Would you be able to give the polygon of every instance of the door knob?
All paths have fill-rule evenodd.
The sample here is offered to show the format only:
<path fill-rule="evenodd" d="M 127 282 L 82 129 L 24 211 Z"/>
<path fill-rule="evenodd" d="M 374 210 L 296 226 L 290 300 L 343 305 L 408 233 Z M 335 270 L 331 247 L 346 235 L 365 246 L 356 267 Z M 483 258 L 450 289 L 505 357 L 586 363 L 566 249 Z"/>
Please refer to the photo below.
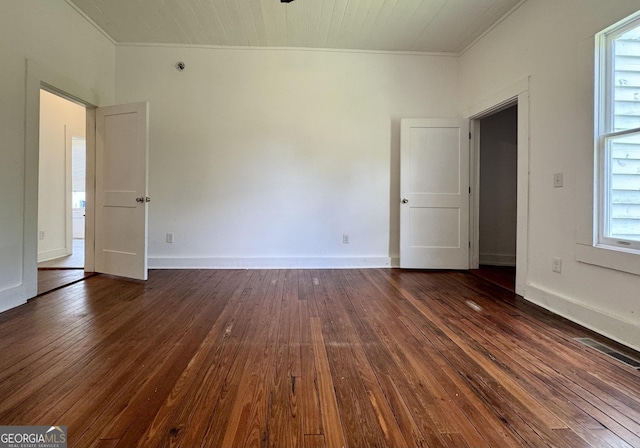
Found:
<path fill-rule="evenodd" d="M 138 197 L 137 199 L 136 197 L 136 202 L 142 203 L 149 202 L 150 202 L 150 198 L 148 197 Z"/>
<path fill-rule="evenodd" d="M 410 201 L 406 198 L 404 198 L 400 201 L 404 204 L 405 204 L 409 202 Z"/>

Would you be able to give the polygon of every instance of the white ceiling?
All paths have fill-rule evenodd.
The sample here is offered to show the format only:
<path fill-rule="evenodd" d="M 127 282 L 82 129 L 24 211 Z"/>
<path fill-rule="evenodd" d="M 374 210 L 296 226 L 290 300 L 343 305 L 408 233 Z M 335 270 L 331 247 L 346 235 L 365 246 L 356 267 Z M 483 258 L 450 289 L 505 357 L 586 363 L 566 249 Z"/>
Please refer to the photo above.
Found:
<path fill-rule="evenodd" d="M 525 0 L 296 0 L 288 4 L 275 0 L 66 0 L 94 22 L 117 43 L 135 43 L 259 47 L 296 47 L 342 49 L 460 53 L 503 17 Z"/>

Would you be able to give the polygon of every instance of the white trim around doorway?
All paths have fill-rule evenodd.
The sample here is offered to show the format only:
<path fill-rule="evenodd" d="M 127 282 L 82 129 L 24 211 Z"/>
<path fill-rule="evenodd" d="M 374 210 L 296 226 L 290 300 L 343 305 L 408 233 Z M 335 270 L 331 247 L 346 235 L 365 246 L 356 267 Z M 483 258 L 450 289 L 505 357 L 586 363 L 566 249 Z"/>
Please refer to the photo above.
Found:
<path fill-rule="evenodd" d="M 489 97 L 467 110 L 465 116 L 469 117 L 471 132 L 470 157 L 471 164 L 470 175 L 471 194 L 470 199 L 470 239 L 471 243 L 470 254 L 470 268 L 477 268 L 479 264 L 479 179 L 480 161 L 479 157 L 480 137 L 479 129 L 481 119 L 517 104 L 518 116 L 518 140 L 517 175 L 518 179 L 517 192 L 517 229 L 516 252 L 516 274 L 515 293 L 525 297 L 528 267 L 528 236 L 529 184 L 529 77 L 519 82 Z"/>
<path fill-rule="evenodd" d="M 94 191 L 92 187 L 95 177 L 95 168 L 93 164 L 95 159 L 95 131 L 91 124 L 95 122 L 94 108 L 105 101 L 97 96 L 94 90 L 83 85 L 79 82 L 40 65 L 31 60 L 26 59 L 26 105 L 24 207 L 23 240 L 23 276 L 20 295 L 27 299 L 37 296 L 37 249 L 39 145 L 40 88 L 87 107 L 87 199 L 85 248 L 85 271 L 93 272 L 93 200 L 91 195 Z"/>

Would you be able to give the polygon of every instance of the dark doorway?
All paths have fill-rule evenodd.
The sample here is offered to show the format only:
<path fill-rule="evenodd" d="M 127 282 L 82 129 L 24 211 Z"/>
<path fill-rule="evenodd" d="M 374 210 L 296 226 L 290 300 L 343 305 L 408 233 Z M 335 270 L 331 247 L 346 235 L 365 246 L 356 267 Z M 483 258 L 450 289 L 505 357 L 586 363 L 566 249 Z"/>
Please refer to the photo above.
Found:
<path fill-rule="evenodd" d="M 518 145 L 517 137 L 518 125 L 517 104 L 480 119 L 479 227 L 479 259 L 480 269 L 474 272 L 512 291 L 515 290 L 517 215 L 517 167 Z"/>

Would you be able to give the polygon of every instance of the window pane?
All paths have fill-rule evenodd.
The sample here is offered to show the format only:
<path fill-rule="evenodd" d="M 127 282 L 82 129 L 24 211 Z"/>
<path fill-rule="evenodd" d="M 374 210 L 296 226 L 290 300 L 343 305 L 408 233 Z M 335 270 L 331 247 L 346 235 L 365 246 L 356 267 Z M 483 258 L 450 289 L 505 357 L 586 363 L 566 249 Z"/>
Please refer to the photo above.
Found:
<path fill-rule="evenodd" d="M 604 236 L 611 238 L 636 241 L 640 241 L 640 132 L 617 137 L 611 137 L 606 139 L 606 180 L 605 202 L 604 206 L 605 210 Z"/>
<path fill-rule="evenodd" d="M 614 56 L 614 84 L 615 98 L 613 124 L 613 132 L 640 127 L 640 25 L 622 34 L 613 40 Z"/>

